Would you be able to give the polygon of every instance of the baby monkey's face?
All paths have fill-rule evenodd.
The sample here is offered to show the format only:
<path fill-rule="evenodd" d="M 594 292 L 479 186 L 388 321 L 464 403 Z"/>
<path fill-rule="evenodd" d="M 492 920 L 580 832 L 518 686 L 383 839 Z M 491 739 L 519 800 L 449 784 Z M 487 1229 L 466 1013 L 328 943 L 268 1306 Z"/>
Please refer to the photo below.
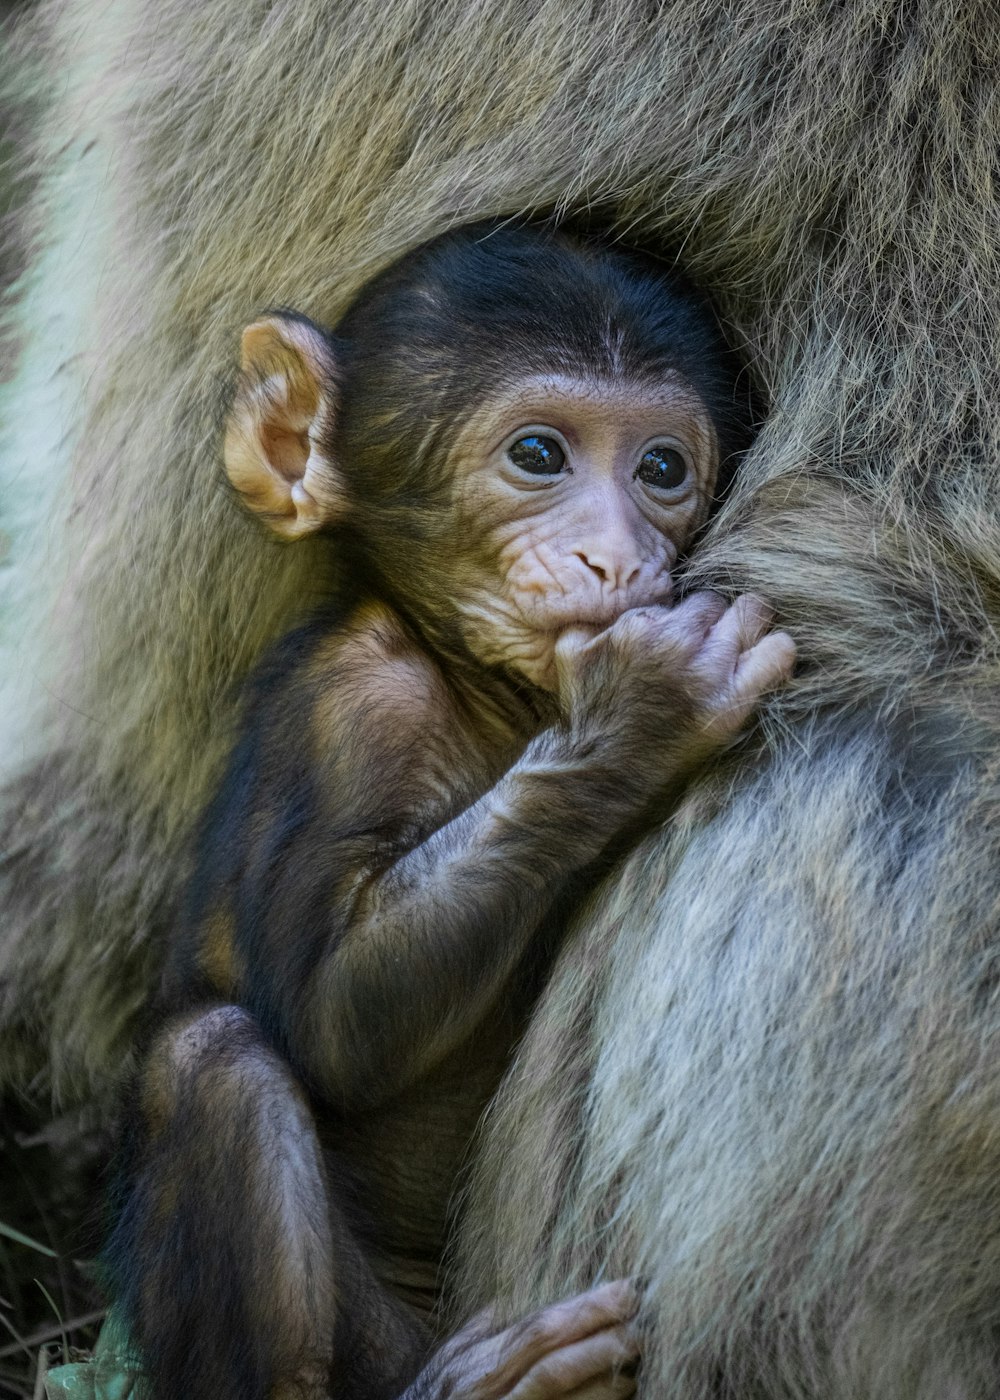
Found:
<path fill-rule="evenodd" d="M 697 392 L 679 376 L 651 385 L 554 375 L 527 379 L 481 405 L 467 420 L 449 455 L 455 482 L 455 544 L 450 584 L 465 643 L 483 664 L 504 666 L 544 689 L 555 689 L 554 646 L 567 627 L 603 630 L 626 610 L 670 601 L 675 561 L 706 518 L 716 484 L 719 462 L 718 439 L 708 412 Z"/>

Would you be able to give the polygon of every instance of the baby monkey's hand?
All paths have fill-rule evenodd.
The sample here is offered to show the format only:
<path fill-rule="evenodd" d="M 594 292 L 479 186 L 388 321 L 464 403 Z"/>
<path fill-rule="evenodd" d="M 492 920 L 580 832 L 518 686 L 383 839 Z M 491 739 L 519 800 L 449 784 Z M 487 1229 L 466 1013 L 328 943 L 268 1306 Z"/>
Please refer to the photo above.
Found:
<path fill-rule="evenodd" d="M 662 774 L 664 763 L 671 771 L 697 764 L 736 735 L 753 712 L 762 695 L 784 684 L 792 674 L 796 648 L 788 633 L 768 630 L 774 617 L 769 606 L 755 595 L 745 594 L 728 606 L 717 593 L 693 593 L 673 609 L 655 606 L 627 610 L 610 627 L 595 636 L 585 628 L 569 628 L 557 642 L 556 660 L 560 701 L 569 731 L 583 741 L 602 739 L 621 748 L 622 763 L 648 765 Z"/>

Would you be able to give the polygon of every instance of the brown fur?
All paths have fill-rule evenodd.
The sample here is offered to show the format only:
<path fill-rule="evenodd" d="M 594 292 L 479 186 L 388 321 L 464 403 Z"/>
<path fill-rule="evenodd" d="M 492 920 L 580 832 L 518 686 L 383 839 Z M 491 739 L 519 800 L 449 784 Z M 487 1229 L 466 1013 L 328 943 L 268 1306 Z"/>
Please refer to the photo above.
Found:
<path fill-rule="evenodd" d="M 1000 861 L 995 847 L 1000 526 L 1000 349 L 994 197 L 1000 41 L 992 0 L 766 0 L 570 3 L 279 5 L 79 3 L 49 4 L 37 26 L 58 82 L 39 148 L 48 173 L 37 216 L 48 246 L 18 313 L 34 336 L 4 411 L 14 432 L 7 478 L 34 502 L 12 553 L 40 621 L 15 620 L 39 691 L 4 745 L 12 776 L 6 803 L 0 1064 L 20 1083 L 42 1073 L 67 1089 L 102 1080 L 125 1052 L 178 884 L 180 840 L 218 767 L 229 724 L 228 686 L 326 579 L 311 545 L 263 555 L 206 467 L 218 452 L 216 390 L 242 324 L 263 304 L 290 303 L 328 322 L 369 272 L 442 226 L 504 211 L 567 209 L 646 246 L 676 246 L 746 345 L 770 408 L 767 428 L 698 562 L 699 579 L 753 588 L 774 600 L 806 660 L 798 686 L 772 702 L 766 746 L 693 801 L 686 833 L 651 839 L 598 901 L 535 1032 L 561 1073 L 540 1082 L 529 1042 L 483 1170 L 505 1188 L 495 1211 L 481 1204 L 469 1272 L 477 1291 L 545 1295 L 606 1264 L 639 1268 L 649 1280 L 648 1395 L 988 1396 L 996 1391 L 995 1337 L 1000 1319 L 1000 1110 L 995 973 Z M 548 1157 L 531 1103 L 559 1103 L 565 1076 L 576 1086 L 580 1133 L 559 1133 Z"/>

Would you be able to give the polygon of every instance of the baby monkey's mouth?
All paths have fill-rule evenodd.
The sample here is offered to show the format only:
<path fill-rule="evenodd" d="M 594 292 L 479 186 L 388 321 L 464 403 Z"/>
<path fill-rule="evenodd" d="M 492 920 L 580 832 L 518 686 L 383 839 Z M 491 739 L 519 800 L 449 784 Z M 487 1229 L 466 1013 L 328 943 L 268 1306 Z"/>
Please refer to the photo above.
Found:
<path fill-rule="evenodd" d="M 541 690 L 554 694 L 558 689 L 558 669 L 556 663 L 556 651 L 560 641 L 570 633 L 578 634 L 577 641 L 584 644 L 594 639 L 614 625 L 623 614 L 637 608 L 669 608 L 673 602 L 668 589 L 653 597 L 649 596 L 610 600 L 597 606 L 575 607 L 536 608 L 532 616 L 523 618 L 523 628 L 516 631 L 501 664 L 525 678 Z"/>
<path fill-rule="evenodd" d="M 672 605 L 671 591 L 667 589 L 654 596 L 610 600 L 605 604 L 594 607 L 555 610 L 545 619 L 538 617 L 530 619 L 530 625 L 534 626 L 539 632 L 553 634 L 557 637 L 571 629 L 589 630 L 595 635 L 608 629 L 625 613 L 637 608 L 668 607 Z"/>
<path fill-rule="evenodd" d="M 613 594 L 604 598 L 587 598 L 585 602 L 556 599 L 539 602 L 522 611 L 525 625 L 538 633 L 556 635 L 573 627 L 589 627 L 595 633 L 609 628 L 625 613 L 635 608 L 669 608 L 673 602 L 671 584 L 657 589 L 646 589 L 631 596 L 627 594 Z"/>
<path fill-rule="evenodd" d="M 597 589 L 579 591 L 576 596 L 566 596 L 555 590 L 547 596 L 511 592 L 499 608 L 495 599 L 468 598 L 458 610 L 462 640 L 474 657 L 489 667 L 498 667 L 526 679 L 539 688 L 553 693 L 557 686 L 556 650 L 563 636 L 571 631 L 582 633 L 580 641 L 589 641 L 613 626 L 624 613 L 641 608 L 669 608 L 673 602 L 671 582 L 662 578 L 644 587 L 609 591 L 602 597 Z"/>

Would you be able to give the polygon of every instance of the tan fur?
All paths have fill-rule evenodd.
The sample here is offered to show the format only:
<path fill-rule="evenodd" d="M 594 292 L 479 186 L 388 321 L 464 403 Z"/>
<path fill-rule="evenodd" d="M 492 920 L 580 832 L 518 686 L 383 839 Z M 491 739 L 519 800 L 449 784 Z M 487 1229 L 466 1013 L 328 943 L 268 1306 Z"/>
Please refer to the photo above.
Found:
<path fill-rule="evenodd" d="M 938 1397 L 993 1396 L 1000 1306 L 1000 1025 L 994 975 L 1000 883 L 994 762 L 1000 743 L 1000 342 L 995 194 L 1000 36 L 993 0 L 667 0 L 357 3 L 350 6 L 62 0 L 37 20 L 51 108 L 40 140 L 39 271 L 20 302 L 28 350 L 7 399 L 7 497 L 36 502 L 14 542 L 12 575 L 39 604 L 17 659 L 25 690 L 9 732 L 0 953 L 0 1066 L 19 1084 L 38 1076 L 69 1091 L 100 1082 L 125 1054 L 180 881 L 182 839 L 217 770 L 229 730 L 231 684 L 330 580 L 319 549 L 267 550 L 219 485 L 218 385 L 235 359 L 239 328 L 265 305 L 288 304 L 328 322 L 369 272 L 443 226 L 494 213 L 570 211 L 643 245 L 674 247 L 718 303 L 770 404 L 767 427 L 697 561 L 698 579 L 762 591 L 801 646 L 801 680 L 769 706 L 763 745 L 691 798 L 688 824 L 649 841 L 605 892 L 566 955 L 488 1145 L 467 1255 L 471 1294 L 502 1290 L 511 1304 L 561 1291 L 600 1268 L 637 1270 L 648 1282 L 647 1396 Z"/>
<path fill-rule="evenodd" d="M 220 908 L 207 920 L 200 949 L 199 967 L 211 985 L 225 997 L 234 997 L 243 977 L 242 960 L 238 958 L 234 943 L 235 925 L 231 912 L 225 908 Z"/>

